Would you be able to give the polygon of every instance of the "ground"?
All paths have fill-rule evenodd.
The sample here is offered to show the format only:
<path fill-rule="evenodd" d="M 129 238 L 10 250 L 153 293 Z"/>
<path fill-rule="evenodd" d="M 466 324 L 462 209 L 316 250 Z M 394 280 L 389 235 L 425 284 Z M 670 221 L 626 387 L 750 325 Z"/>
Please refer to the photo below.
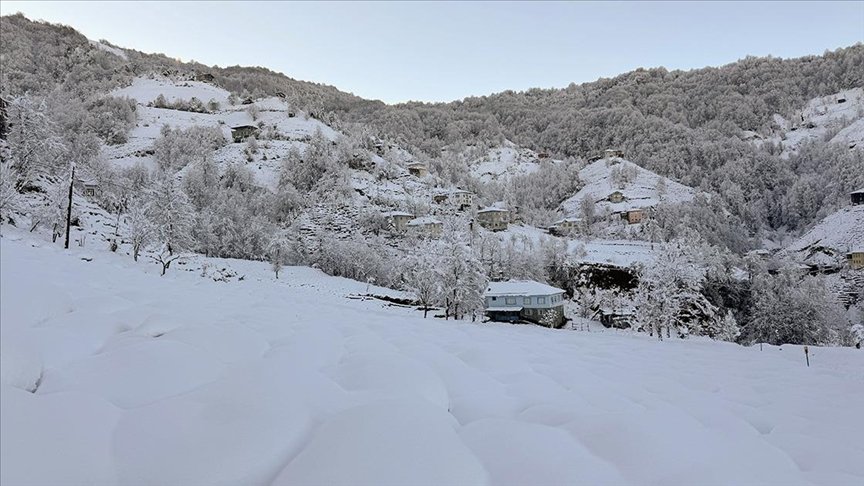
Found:
<path fill-rule="evenodd" d="M 238 276 L 224 283 L 202 275 L 200 258 L 172 268 L 161 278 L 156 265 L 105 251 L 69 250 L 6 226 L 0 248 L 2 391 L 0 409 L 0 484 L 783 484 L 858 485 L 864 481 L 864 351 L 848 348 L 811 348 L 808 368 L 801 346 L 747 347 L 698 339 L 657 341 L 646 336 L 603 330 L 595 324 L 590 331 L 551 330 L 538 327 L 422 318 L 421 312 L 375 300 L 348 299 L 347 295 L 389 292 L 301 267 L 286 268 L 276 282 L 265 263 L 209 259 L 207 275 L 228 268 Z"/>

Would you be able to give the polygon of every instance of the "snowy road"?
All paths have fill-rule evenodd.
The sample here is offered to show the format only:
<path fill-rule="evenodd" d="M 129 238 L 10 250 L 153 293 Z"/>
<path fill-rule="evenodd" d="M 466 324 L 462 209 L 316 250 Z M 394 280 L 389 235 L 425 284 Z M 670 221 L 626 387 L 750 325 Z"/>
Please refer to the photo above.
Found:
<path fill-rule="evenodd" d="M 230 266 L 246 276 L 243 281 L 214 282 L 177 267 L 162 279 L 153 264 L 134 263 L 126 256 L 94 251 L 90 263 L 45 242 L 37 248 L 21 233 L 2 238 L 0 298 L 2 377 L 1 484 L 658 484 L 864 485 L 864 350 L 813 348 L 809 369 L 799 346 L 749 348 L 701 340 L 657 342 L 647 337 L 607 332 L 552 331 L 536 327 L 446 322 L 377 301 L 348 300 L 346 294 L 365 292 L 367 285 L 323 275 L 308 268 L 288 268 L 276 284 L 264 264 L 232 261 Z"/>

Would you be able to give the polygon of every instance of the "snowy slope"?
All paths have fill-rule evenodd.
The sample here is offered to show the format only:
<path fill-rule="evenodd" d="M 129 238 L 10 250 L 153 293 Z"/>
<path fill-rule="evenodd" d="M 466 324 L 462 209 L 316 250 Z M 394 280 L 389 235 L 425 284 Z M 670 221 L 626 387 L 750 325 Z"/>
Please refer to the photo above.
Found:
<path fill-rule="evenodd" d="M 696 196 L 694 190 L 639 166 L 629 161 L 618 159 L 601 159 L 590 164 L 579 172 L 579 176 L 586 186 L 560 205 L 565 214 L 577 214 L 580 202 L 586 197 L 595 202 L 598 215 L 608 211 L 612 213 L 655 206 L 661 202 L 678 203 L 690 201 Z M 613 171 L 630 172 L 629 181 L 620 185 L 613 178 Z M 616 203 L 610 202 L 607 198 L 616 191 L 620 191 L 624 197 L 624 201 Z M 658 184 L 662 179 L 665 189 L 658 189 Z"/>
<path fill-rule="evenodd" d="M 773 116 L 779 132 L 767 140 L 781 145 L 785 154 L 795 152 L 799 146 L 805 142 L 823 140 L 842 144 L 851 148 L 864 146 L 864 88 L 856 88 L 831 95 L 810 100 L 794 120 L 789 121 L 778 115 Z"/>
<path fill-rule="evenodd" d="M 864 248 L 864 205 L 845 207 L 828 216 L 809 231 L 792 243 L 786 250 L 798 259 L 806 263 L 822 264 L 836 263 L 835 258 L 828 254 L 829 252 L 841 258 L 845 258 L 845 254 L 850 251 Z"/>
<path fill-rule="evenodd" d="M 501 146 L 492 148 L 485 153 L 468 161 L 468 165 L 472 176 L 485 183 L 496 181 L 503 182 L 514 176 L 530 174 L 539 169 L 541 160 L 535 152 L 529 149 L 521 148 L 509 141 L 505 141 Z M 554 163 L 561 162 L 548 159 Z"/>
<path fill-rule="evenodd" d="M 53 246 L 13 232 L 2 239 L 2 395 L 0 434 L 3 484 L 712 484 L 803 484 L 852 485 L 864 482 L 864 422 L 859 420 L 864 404 L 864 354 L 852 348 L 811 348 L 811 368 L 806 368 L 799 346 L 752 348 L 700 340 L 658 342 L 644 336 L 603 332 L 552 331 L 536 327 L 421 319 L 417 311 L 343 296 L 366 291 L 366 285 L 291 267 L 276 283 L 263 263 L 230 261 L 245 279 L 221 284 L 177 268 L 161 279 L 152 265 L 101 252 L 88 263 Z M 35 394 L 21 389 L 39 382 Z"/>

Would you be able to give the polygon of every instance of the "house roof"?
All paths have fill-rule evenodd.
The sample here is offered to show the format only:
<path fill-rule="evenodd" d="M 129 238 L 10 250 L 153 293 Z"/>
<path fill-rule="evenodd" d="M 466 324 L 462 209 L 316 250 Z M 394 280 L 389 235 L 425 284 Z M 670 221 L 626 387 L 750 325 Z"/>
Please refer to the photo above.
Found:
<path fill-rule="evenodd" d="M 499 212 L 509 212 L 508 210 L 499 208 L 492 207 L 488 207 L 482 209 L 478 211 L 478 213 Z"/>
<path fill-rule="evenodd" d="M 562 224 L 563 223 L 568 222 L 577 223 L 582 221 L 582 218 L 574 217 L 569 217 L 553 222 L 553 226 Z"/>
<path fill-rule="evenodd" d="M 431 216 L 425 216 L 423 217 L 415 218 L 407 223 L 408 226 L 421 226 L 438 224 L 442 224 L 441 221 Z"/>
<path fill-rule="evenodd" d="M 543 296 L 548 295 L 560 294 L 565 291 L 539 282 L 527 280 L 512 280 L 505 282 L 490 282 L 485 292 L 485 296 L 530 296 L 539 295 Z"/>
<path fill-rule="evenodd" d="M 849 194 L 864 194 L 864 188 L 863 188 L 856 190 Z"/>
<path fill-rule="evenodd" d="M 247 128 L 258 129 L 258 127 L 254 125 L 248 124 L 244 124 L 240 125 L 232 126 L 229 128 L 232 130 L 244 129 Z"/>
<path fill-rule="evenodd" d="M 384 213 L 385 218 L 386 217 L 395 217 L 399 216 L 408 217 L 413 217 L 415 216 L 411 213 L 400 211 L 393 211 Z"/>

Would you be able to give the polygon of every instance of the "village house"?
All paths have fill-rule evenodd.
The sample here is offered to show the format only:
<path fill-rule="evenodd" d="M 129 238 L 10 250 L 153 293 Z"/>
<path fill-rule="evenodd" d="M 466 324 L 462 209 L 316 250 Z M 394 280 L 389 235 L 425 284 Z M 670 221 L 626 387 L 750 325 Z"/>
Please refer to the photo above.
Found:
<path fill-rule="evenodd" d="M 847 254 L 847 259 L 849 266 L 853 269 L 864 269 L 864 248 L 859 248 L 848 253 Z"/>
<path fill-rule="evenodd" d="M 477 222 L 483 227 L 492 231 L 501 231 L 507 229 L 509 212 L 508 210 L 494 207 L 488 207 L 477 211 Z"/>
<path fill-rule="evenodd" d="M 420 236 L 436 237 L 440 236 L 443 230 L 443 223 L 439 220 L 431 216 L 425 216 L 410 220 L 405 225 L 407 229 Z"/>
<path fill-rule="evenodd" d="M 99 193 L 99 183 L 95 179 L 88 177 L 76 177 L 75 184 L 80 189 L 83 196 L 88 197 L 96 197 Z"/>
<path fill-rule="evenodd" d="M 425 177 L 428 173 L 428 167 L 422 163 L 416 162 L 408 165 L 407 168 L 410 174 L 417 177 Z"/>
<path fill-rule="evenodd" d="M 554 222 L 548 229 L 549 233 L 555 235 L 565 235 L 579 228 L 582 224 L 583 220 L 581 218 L 569 217 Z"/>
<path fill-rule="evenodd" d="M 851 201 L 852 205 L 859 205 L 864 204 L 864 188 L 854 191 L 854 192 L 850 193 Z"/>
<path fill-rule="evenodd" d="M 195 76 L 195 80 L 200 82 L 204 82 L 211 83 L 215 80 L 214 75 L 210 73 L 197 73 Z"/>
<path fill-rule="evenodd" d="M 565 319 L 563 307 L 564 299 L 564 291 L 548 285 L 534 281 L 522 281 L 490 282 L 484 295 L 484 301 L 485 311 L 490 320 L 502 322 L 515 322 L 523 320 L 558 328 L 564 324 Z"/>
<path fill-rule="evenodd" d="M 629 224 L 633 224 L 642 223 L 644 216 L 644 209 L 631 209 L 626 211 L 621 212 L 622 219 L 626 220 Z"/>
<path fill-rule="evenodd" d="M 623 150 L 617 149 L 606 149 L 604 152 L 604 158 L 623 158 L 624 154 Z"/>
<path fill-rule="evenodd" d="M 249 137 L 257 135 L 259 128 L 253 125 L 239 125 L 235 126 L 230 127 L 232 139 L 236 143 L 242 142 Z"/>
<path fill-rule="evenodd" d="M 599 320 L 604 327 L 620 329 L 627 329 L 631 327 L 635 319 L 635 311 L 631 308 L 599 308 L 594 315 L 595 320 L 599 317 Z"/>
<path fill-rule="evenodd" d="M 608 201 L 612 203 L 618 203 L 623 202 L 625 198 L 622 192 L 618 191 L 614 191 L 614 192 L 610 194 L 607 198 Z"/>
<path fill-rule="evenodd" d="M 384 214 L 385 217 L 392 231 L 401 232 L 406 232 L 408 222 L 414 219 L 414 215 L 410 213 L 398 211 L 393 211 Z"/>

